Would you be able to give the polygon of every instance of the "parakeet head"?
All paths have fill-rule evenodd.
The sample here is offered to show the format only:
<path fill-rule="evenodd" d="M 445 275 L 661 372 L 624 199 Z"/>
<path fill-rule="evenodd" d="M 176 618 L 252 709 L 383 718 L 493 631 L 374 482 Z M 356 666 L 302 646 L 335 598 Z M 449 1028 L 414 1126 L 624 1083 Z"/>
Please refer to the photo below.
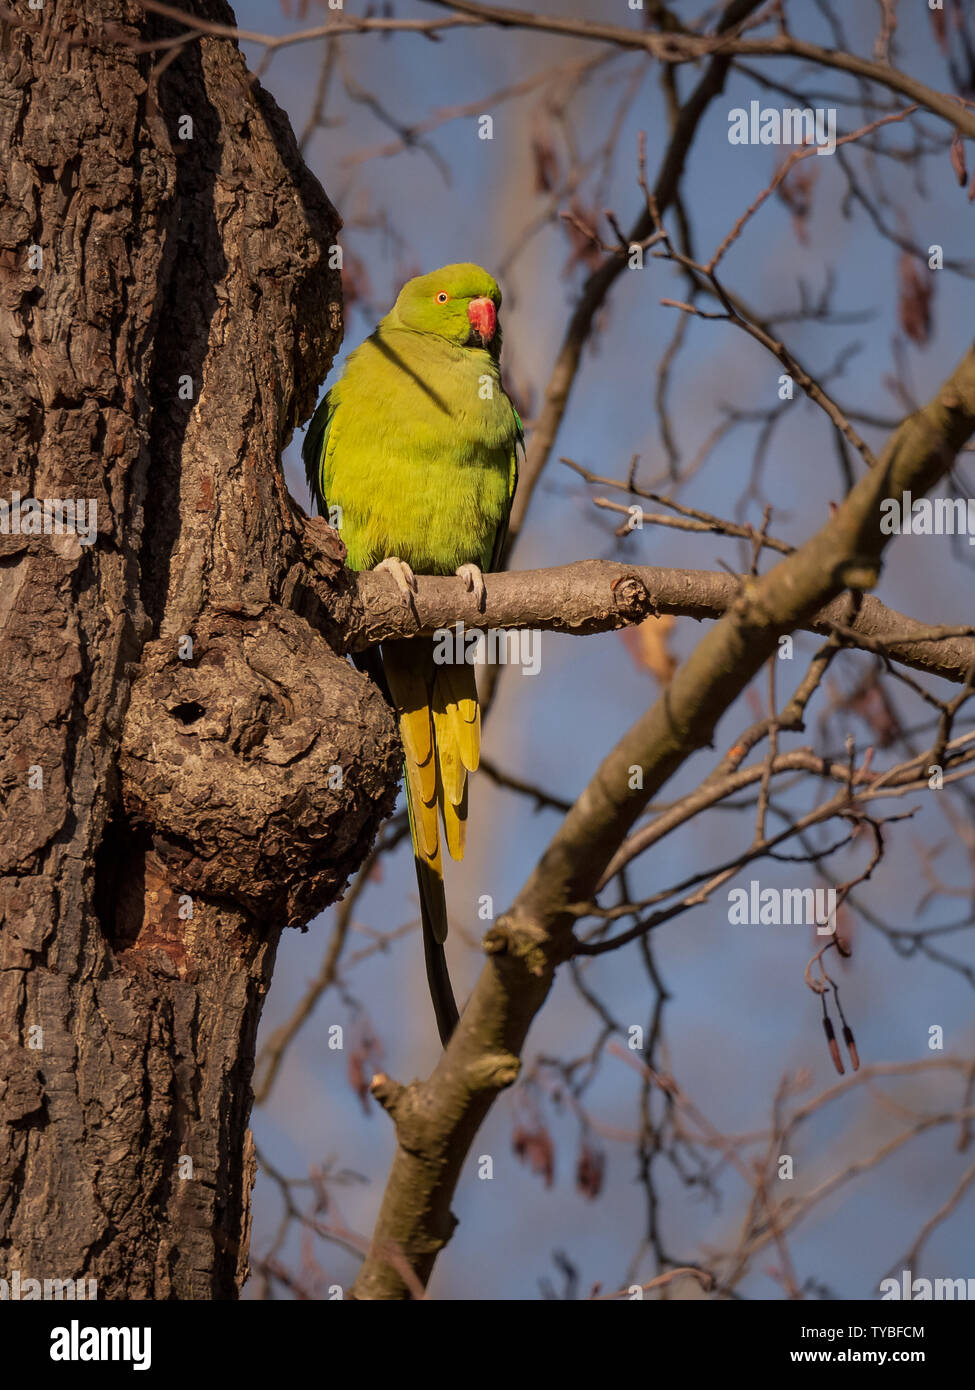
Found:
<path fill-rule="evenodd" d="M 460 346 L 484 348 L 497 357 L 500 352 L 501 331 L 498 318 L 501 302 L 501 292 L 494 278 L 481 267 L 470 263 L 459 263 L 445 266 L 429 274 L 409 280 L 400 291 L 392 314 L 402 325 L 414 331 L 436 335 Z"/>

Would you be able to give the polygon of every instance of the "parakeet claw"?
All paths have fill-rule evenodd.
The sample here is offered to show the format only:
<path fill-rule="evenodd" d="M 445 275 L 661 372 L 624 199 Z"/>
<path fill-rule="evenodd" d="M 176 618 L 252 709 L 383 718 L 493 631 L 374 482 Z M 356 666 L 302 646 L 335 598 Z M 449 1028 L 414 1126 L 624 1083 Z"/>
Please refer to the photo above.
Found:
<path fill-rule="evenodd" d="M 385 559 L 374 567 L 374 572 L 384 570 L 390 573 L 403 596 L 410 602 L 412 593 L 416 591 L 417 586 L 415 577 L 409 565 L 397 557 L 393 556 Z"/>
<path fill-rule="evenodd" d="M 467 590 L 475 594 L 478 609 L 483 610 L 486 597 L 486 587 L 483 575 L 479 567 L 472 563 L 464 563 L 456 569 L 455 574 L 463 579 Z"/>

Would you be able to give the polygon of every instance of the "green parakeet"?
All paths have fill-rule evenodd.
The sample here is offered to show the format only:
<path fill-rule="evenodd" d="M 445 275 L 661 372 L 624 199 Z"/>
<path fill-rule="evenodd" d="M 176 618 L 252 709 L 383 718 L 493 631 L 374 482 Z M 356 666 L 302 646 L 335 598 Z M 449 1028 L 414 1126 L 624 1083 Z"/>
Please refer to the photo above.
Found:
<path fill-rule="evenodd" d="M 387 568 L 408 602 L 415 574 L 458 574 L 481 601 L 484 590 L 482 572 L 499 566 L 517 479 L 517 455 L 523 440 L 521 420 L 503 389 L 499 372 L 501 293 L 495 280 L 477 264 L 453 264 L 405 283 L 391 312 L 349 357 L 343 374 L 315 411 L 302 451 L 312 495 L 323 516 L 334 506 L 350 568 Z M 447 928 L 439 820 L 450 856 L 463 858 L 467 815 L 467 779 L 479 760 L 480 714 L 472 665 L 435 663 L 433 637 L 383 643 L 382 664 L 404 745 L 406 793 L 419 891 L 427 972 L 442 1043 L 446 1044 L 458 1018 L 442 949 Z"/>

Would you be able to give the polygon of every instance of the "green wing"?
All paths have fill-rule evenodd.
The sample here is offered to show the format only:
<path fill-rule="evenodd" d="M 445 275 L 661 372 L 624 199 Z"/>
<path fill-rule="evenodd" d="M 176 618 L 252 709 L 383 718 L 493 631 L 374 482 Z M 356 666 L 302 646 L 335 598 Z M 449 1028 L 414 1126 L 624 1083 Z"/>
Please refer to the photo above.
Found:
<path fill-rule="evenodd" d="M 497 532 L 489 566 L 489 571 L 495 571 L 501 566 L 507 539 L 510 513 L 518 482 L 518 453 L 519 447 L 524 453 L 524 428 L 517 411 L 512 403 L 512 411 L 516 428 L 510 459 L 508 503 L 503 522 Z"/>
<path fill-rule="evenodd" d="M 328 506 L 324 490 L 324 466 L 329 434 L 334 420 L 335 408 L 332 402 L 332 391 L 329 391 L 317 408 L 308 427 L 302 447 L 302 454 L 307 479 L 314 503 L 320 515 L 328 516 Z"/>

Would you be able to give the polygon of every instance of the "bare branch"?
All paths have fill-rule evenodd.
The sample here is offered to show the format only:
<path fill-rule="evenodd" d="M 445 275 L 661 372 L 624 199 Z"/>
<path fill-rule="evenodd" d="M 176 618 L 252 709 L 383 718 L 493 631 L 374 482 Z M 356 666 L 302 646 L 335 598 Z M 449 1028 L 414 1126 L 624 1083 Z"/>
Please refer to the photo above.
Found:
<path fill-rule="evenodd" d="M 486 605 L 480 612 L 473 597 L 455 577 L 418 576 L 413 606 L 407 608 L 391 579 L 384 574 L 365 572 L 351 577 L 345 638 L 349 650 L 360 650 L 386 640 L 440 632 L 462 622 L 468 630 L 531 629 L 582 635 L 619 629 L 665 613 L 708 621 L 722 618 L 735 604 L 745 577 L 717 572 L 622 564 L 614 561 L 587 560 L 549 569 L 497 573 L 486 575 Z M 838 597 L 802 622 L 803 629 L 828 637 L 837 627 L 852 645 L 861 639 L 866 651 L 880 651 L 902 664 L 962 684 L 975 658 L 975 628 L 927 625 L 887 607 L 878 599 L 867 594 L 851 619 L 848 600 Z"/>

